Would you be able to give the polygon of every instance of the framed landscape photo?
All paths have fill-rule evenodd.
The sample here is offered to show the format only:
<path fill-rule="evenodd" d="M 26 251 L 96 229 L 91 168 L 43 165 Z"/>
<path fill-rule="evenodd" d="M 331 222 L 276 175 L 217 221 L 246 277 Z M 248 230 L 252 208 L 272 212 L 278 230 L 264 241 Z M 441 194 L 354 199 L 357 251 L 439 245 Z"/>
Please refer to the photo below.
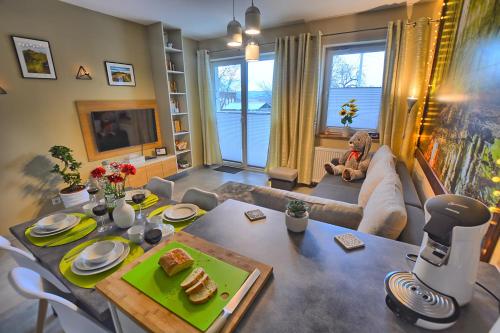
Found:
<path fill-rule="evenodd" d="M 15 36 L 11 36 L 15 49 L 23 78 L 48 79 L 57 79 L 49 43 L 48 41 L 47 41 Z"/>
<path fill-rule="evenodd" d="M 113 62 L 105 61 L 105 66 L 108 80 L 108 84 L 112 86 L 136 86 L 133 65 L 129 64 L 117 63 Z"/>

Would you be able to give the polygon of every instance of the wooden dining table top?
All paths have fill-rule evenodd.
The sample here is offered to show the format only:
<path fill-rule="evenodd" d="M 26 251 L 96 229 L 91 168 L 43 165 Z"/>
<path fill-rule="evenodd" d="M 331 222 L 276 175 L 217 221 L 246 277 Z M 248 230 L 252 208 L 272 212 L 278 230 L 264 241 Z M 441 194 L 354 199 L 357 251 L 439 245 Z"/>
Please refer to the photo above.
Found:
<path fill-rule="evenodd" d="M 17 225 L 10 228 L 10 232 L 31 252 L 40 263 L 44 267 L 61 280 L 64 285 L 70 290 L 75 300 L 75 304 L 102 322 L 107 322 L 111 319 L 106 299 L 98 292 L 94 289 L 88 289 L 79 287 L 72 284 L 63 277 L 59 269 L 59 264 L 62 257 L 73 248 L 80 244 L 95 238 L 100 238 L 104 236 L 119 236 L 127 238 L 127 229 L 120 229 L 116 225 L 111 229 L 102 233 L 97 233 L 97 228 L 84 237 L 73 242 L 59 246 L 47 247 L 40 247 L 33 244 L 25 237 L 25 230 L 42 217 L 38 217 L 34 219 Z M 148 208 L 143 209 L 143 214 L 147 216 L 152 211 L 162 206 L 176 203 L 175 201 L 159 197 L 159 201 L 154 205 Z M 52 213 L 84 213 L 81 205 L 57 211 Z M 139 245 L 144 249 L 145 252 L 152 248 L 153 246 L 145 242 Z M 106 223 L 112 223 L 109 219 L 106 214 Z"/>

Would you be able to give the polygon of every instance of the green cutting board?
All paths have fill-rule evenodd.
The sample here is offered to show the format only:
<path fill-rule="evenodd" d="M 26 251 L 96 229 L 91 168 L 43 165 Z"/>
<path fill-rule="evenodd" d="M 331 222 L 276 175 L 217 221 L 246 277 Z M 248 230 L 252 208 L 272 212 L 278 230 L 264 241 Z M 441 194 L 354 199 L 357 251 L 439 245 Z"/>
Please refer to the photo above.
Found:
<path fill-rule="evenodd" d="M 249 274 L 245 271 L 178 242 L 172 242 L 122 276 L 124 280 L 193 326 L 202 331 L 206 331 L 222 311 L 224 307 L 235 294 L 244 282 Z M 218 285 L 217 294 L 204 304 L 192 304 L 179 284 L 197 267 L 202 267 L 205 271 Z M 192 268 L 183 271 L 171 277 L 167 275 L 158 263 L 159 258 L 165 253 L 174 248 L 182 248 L 193 258 L 195 262 Z"/>

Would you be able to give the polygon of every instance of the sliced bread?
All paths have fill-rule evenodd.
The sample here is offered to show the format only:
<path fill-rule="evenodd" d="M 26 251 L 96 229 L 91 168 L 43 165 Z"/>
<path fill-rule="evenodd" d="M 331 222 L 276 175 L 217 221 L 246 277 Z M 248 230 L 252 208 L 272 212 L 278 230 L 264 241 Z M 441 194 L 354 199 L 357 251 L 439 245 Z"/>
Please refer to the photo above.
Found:
<path fill-rule="evenodd" d="M 205 273 L 205 272 L 202 267 L 197 267 L 181 282 L 180 286 L 184 289 L 188 289 L 194 285 L 202 278 Z"/>
<path fill-rule="evenodd" d="M 189 288 L 184 291 L 189 295 L 195 293 L 202 289 L 203 287 L 207 282 L 209 278 L 209 276 L 208 275 L 204 273 L 202 277 L 199 280 L 199 281 Z"/>
<path fill-rule="evenodd" d="M 172 276 L 183 270 L 191 267 L 194 263 L 193 259 L 184 249 L 178 248 L 174 248 L 166 253 L 160 258 L 158 264 L 164 269 L 168 276 Z"/>
<path fill-rule="evenodd" d="M 188 295 L 190 301 L 195 304 L 201 304 L 206 302 L 217 293 L 217 284 L 210 278 L 208 278 L 206 282 L 202 285 L 203 287 L 198 291 L 192 294 Z"/>

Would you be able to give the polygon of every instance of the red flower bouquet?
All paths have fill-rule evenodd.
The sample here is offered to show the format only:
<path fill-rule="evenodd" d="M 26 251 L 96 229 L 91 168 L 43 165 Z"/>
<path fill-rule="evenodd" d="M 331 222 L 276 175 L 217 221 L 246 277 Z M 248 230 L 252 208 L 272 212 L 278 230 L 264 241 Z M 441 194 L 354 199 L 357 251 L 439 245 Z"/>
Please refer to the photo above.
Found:
<path fill-rule="evenodd" d="M 128 176 L 136 174 L 136 168 L 131 164 L 122 164 L 115 162 L 109 164 L 108 170 L 103 167 L 98 167 L 91 171 L 91 176 L 97 179 L 104 189 L 105 195 L 106 196 L 112 195 L 116 198 L 121 198 L 125 196 L 125 183 Z"/>

